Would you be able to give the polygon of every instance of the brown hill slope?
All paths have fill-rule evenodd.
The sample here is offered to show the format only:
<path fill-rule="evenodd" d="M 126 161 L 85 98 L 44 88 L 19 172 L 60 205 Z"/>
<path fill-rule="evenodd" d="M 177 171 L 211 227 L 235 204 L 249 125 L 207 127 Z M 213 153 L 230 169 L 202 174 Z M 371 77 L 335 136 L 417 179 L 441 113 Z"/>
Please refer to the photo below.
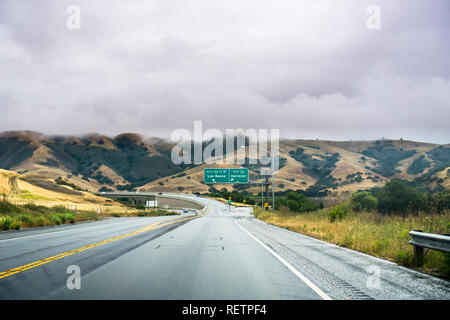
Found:
<path fill-rule="evenodd" d="M 100 190 L 130 190 L 137 188 L 145 190 L 199 192 L 204 194 L 211 186 L 203 183 L 203 169 L 207 167 L 228 167 L 220 164 L 195 166 L 177 165 L 173 164 L 170 157 L 173 144 L 160 138 L 144 137 L 138 134 L 126 133 L 111 138 L 96 133 L 78 137 L 66 136 L 46 136 L 35 132 L 21 131 L 0 133 L 0 168 L 16 171 L 25 176 L 38 176 L 61 181 L 92 192 Z M 380 186 L 390 179 L 401 179 L 432 188 L 449 187 L 450 146 L 401 140 L 357 141 L 283 140 L 280 143 L 280 169 L 275 176 L 276 191 L 303 190 L 311 195 L 321 195 L 325 193 L 339 193 Z M 217 189 L 226 188 L 231 191 L 237 188 L 254 193 L 260 192 L 258 166 L 246 164 L 242 165 L 251 169 L 252 185 L 215 185 Z M 236 167 L 242 166 L 237 164 L 231 166 Z"/>
<path fill-rule="evenodd" d="M 31 203 L 39 205 L 48 206 L 62 205 L 70 208 L 74 206 L 80 210 L 87 210 L 96 211 L 99 207 L 103 211 L 106 207 L 110 210 L 114 209 L 119 212 L 127 209 L 124 206 L 116 202 L 100 197 L 96 196 L 91 193 L 75 189 L 70 186 L 58 183 L 54 180 L 50 178 L 46 178 L 32 175 L 26 176 L 11 171 L 0 169 L 0 194 L 6 196 L 9 201 L 15 204 L 24 204 Z"/>

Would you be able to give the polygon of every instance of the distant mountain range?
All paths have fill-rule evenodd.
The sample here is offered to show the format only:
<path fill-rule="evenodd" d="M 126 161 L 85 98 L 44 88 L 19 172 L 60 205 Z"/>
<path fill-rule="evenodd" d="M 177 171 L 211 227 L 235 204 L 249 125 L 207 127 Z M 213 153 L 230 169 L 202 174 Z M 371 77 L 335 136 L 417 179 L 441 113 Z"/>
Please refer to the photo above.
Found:
<path fill-rule="evenodd" d="M 203 168 L 212 166 L 206 165 L 174 165 L 171 160 L 171 151 L 174 144 L 159 138 L 147 138 L 137 134 L 125 133 L 112 138 L 97 134 L 92 134 L 80 137 L 70 136 L 49 136 L 29 131 L 16 131 L 0 133 L 0 168 L 17 172 L 25 176 L 40 177 L 76 188 L 95 192 L 101 190 L 156 190 L 161 191 L 206 192 L 211 186 L 203 183 Z M 284 140 L 280 142 L 280 169 L 275 176 L 277 191 L 300 190 L 310 196 L 321 196 L 327 194 L 336 194 L 380 186 L 390 179 L 400 179 L 411 185 L 423 190 L 431 191 L 450 187 L 450 144 L 445 145 L 399 140 L 355 141 Z M 251 169 L 251 180 L 256 183 L 252 185 L 215 185 L 215 189 L 244 190 L 253 193 L 261 192 L 257 183 L 260 178 L 254 166 L 247 163 L 243 165 Z M 236 167 L 241 165 L 230 165 Z"/>

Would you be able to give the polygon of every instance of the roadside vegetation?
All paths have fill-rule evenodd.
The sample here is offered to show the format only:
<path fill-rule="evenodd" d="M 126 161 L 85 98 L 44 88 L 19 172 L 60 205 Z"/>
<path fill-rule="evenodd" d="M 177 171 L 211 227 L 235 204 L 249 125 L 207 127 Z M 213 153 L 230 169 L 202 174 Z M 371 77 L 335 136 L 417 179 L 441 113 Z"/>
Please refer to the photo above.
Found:
<path fill-rule="evenodd" d="M 253 199 L 253 195 L 244 190 L 245 191 L 234 191 L 230 192 L 226 189 L 225 188 L 221 190 L 220 191 L 213 187 L 212 186 L 209 190 L 209 194 L 205 194 L 208 196 L 212 198 L 228 200 L 231 198 L 232 203 L 234 203 L 238 204 L 239 203 L 243 204 L 244 203 L 250 205 L 255 205 L 255 200 Z"/>
<path fill-rule="evenodd" d="M 83 221 L 96 221 L 105 217 L 134 217 L 157 216 L 165 216 L 180 215 L 176 212 L 157 209 L 129 210 L 122 212 L 103 212 L 100 214 L 94 211 L 86 211 L 70 210 L 63 206 L 57 206 L 49 207 L 32 204 L 19 205 L 15 205 L 6 201 L 0 201 L 0 231 L 9 230 L 18 230 L 26 228 L 49 226 L 67 224 L 71 224 Z"/>
<path fill-rule="evenodd" d="M 174 211 L 169 211 L 158 209 L 144 209 L 146 210 L 127 211 L 129 212 L 121 213 L 103 213 L 102 216 L 111 217 L 138 217 L 157 216 L 166 216 L 179 215 L 179 213 Z"/>
<path fill-rule="evenodd" d="M 387 183 L 385 187 L 369 191 L 362 191 L 354 193 L 349 201 L 343 202 L 332 207 L 314 210 L 306 210 L 308 206 L 301 212 L 292 209 L 298 206 L 281 203 L 280 209 L 275 211 L 265 211 L 261 208 L 255 208 L 254 212 L 256 217 L 269 223 L 322 240 L 382 258 L 393 261 L 402 265 L 419 269 L 426 272 L 450 278 L 450 255 L 430 249 L 421 262 L 415 264 L 413 260 L 413 246 L 408 243 L 412 239 L 408 231 L 415 230 L 438 234 L 450 234 L 450 191 L 446 190 L 435 194 L 420 193 L 414 189 L 406 187 L 402 182 L 396 180 Z"/>
<path fill-rule="evenodd" d="M 69 210 L 62 206 L 46 207 L 32 204 L 16 205 L 15 205 L 5 201 L 0 202 L 0 230 L 19 230 L 23 228 L 27 228 L 65 224 L 71 224 L 82 221 L 93 220 L 98 220 L 99 218 L 96 212 L 77 211 Z"/>

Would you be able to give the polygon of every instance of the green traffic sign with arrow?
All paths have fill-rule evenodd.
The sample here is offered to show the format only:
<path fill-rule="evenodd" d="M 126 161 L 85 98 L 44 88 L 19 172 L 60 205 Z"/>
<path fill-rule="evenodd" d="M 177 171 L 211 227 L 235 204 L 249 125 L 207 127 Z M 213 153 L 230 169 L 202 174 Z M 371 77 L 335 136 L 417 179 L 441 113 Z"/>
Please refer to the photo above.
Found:
<path fill-rule="evenodd" d="M 241 183 L 248 183 L 249 180 L 248 169 L 244 168 L 235 169 L 233 168 L 208 168 L 204 170 L 204 182 L 208 184 L 212 184 Z"/>

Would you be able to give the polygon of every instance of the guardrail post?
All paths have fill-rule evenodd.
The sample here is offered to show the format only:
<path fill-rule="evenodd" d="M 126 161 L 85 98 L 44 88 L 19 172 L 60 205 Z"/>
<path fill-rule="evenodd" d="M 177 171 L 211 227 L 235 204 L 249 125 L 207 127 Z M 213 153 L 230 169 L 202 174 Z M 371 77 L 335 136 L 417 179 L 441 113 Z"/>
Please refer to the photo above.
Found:
<path fill-rule="evenodd" d="M 424 254 L 424 247 L 420 246 L 416 245 L 418 244 L 413 244 L 413 263 L 417 265 L 419 265 L 423 262 Z M 413 230 L 416 232 L 424 232 L 421 230 Z"/>
<path fill-rule="evenodd" d="M 416 245 L 414 245 L 414 255 L 413 259 L 415 264 L 421 264 L 422 261 L 424 257 L 424 248 Z"/>

